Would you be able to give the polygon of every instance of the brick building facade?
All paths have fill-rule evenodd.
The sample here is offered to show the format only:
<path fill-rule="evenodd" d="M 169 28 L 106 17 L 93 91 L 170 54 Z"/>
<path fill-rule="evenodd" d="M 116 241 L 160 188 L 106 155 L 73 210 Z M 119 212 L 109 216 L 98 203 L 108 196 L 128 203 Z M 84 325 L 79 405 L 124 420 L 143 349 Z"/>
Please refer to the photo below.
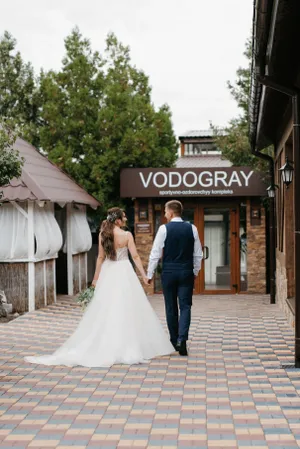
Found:
<path fill-rule="evenodd" d="M 300 3 L 295 0 L 279 0 L 275 3 L 271 0 L 259 0 L 255 2 L 253 13 L 253 32 L 252 45 L 253 51 L 251 81 L 250 122 L 250 141 L 252 153 L 269 161 L 270 173 L 270 187 L 274 194 L 274 198 L 269 198 L 275 212 L 273 215 L 275 232 L 271 244 L 274 248 L 274 270 L 273 277 L 276 281 L 275 288 L 275 299 L 286 315 L 291 325 L 295 327 L 295 342 L 296 365 L 300 368 L 300 279 L 298 275 L 300 264 L 300 214 L 299 209 L 300 181 L 299 177 L 300 163 L 299 155 L 300 151 L 300 61 L 298 56 L 300 47 Z M 284 182 L 282 174 L 286 162 L 292 166 L 293 179 L 288 183 Z M 268 148 L 268 153 L 262 150 Z"/>
<path fill-rule="evenodd" d="M 233 167 L 229 161 L 222 159 L 220 152 L 214 144 L 212 132 L 191 132 L 181 137 L 181 153 L 175 168 L 163 169 L 124 169 L 121 174 L 121 196 L 134 198 L 134 220 L 136 245 L 145 267 L 147 267 L 149 256 L 158 227 L 165 222 L 164 213 L 164 204 L 171 199 L 178 199 L 183 203 L 184 209 L 183 218 L 196 225 L 203 248 L 204 257 L 200 274 L 195 282 L 195 293 L 216 294 L 241 293 L 266 293 L 266 221 L 265 212 L 261 199 L 266 193 L 266 187 L 258 175 L 248 167 Z M 159 264 L 154 280 L 146 289 L 148 294 L 161 293 L 160 273 L 161 265 Z"/>

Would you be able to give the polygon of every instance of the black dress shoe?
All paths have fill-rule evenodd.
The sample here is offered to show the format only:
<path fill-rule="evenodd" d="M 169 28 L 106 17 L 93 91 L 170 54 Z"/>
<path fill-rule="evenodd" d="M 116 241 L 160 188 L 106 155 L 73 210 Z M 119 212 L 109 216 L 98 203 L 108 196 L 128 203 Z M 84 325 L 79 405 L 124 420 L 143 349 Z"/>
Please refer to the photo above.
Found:
<path fill-rule="evenodd" d="M 180 341 L 182 342 L 178 342 L 176 348 L 178 352 L 179 350 L 179 354 L 182 356 L 187 356 L 188 354 L 186 345 L 186 341 Z"/>

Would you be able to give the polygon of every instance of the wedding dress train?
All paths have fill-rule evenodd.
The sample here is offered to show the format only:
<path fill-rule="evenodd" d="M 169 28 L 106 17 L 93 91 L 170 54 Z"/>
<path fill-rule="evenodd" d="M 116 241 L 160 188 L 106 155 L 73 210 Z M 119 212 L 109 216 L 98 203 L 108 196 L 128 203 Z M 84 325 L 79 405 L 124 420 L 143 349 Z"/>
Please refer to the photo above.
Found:
<path fill-rule="evenodd" d="M 128 247 L 118 248 L 116 261 L 106 259 L 103 263 L 93 298 L 86 310 L 77 328 L 65 343 L 51 355 L 25 357 L 26 362 L 48 365 L 59 365 L 74 366 L 79 365 L 87 367 L 108 367 L 114 364 L 133 364 L 144 363 L 153 357 L 171 354 L 174 349 L 155 312 L 149 302 L 128 258 Z"/>

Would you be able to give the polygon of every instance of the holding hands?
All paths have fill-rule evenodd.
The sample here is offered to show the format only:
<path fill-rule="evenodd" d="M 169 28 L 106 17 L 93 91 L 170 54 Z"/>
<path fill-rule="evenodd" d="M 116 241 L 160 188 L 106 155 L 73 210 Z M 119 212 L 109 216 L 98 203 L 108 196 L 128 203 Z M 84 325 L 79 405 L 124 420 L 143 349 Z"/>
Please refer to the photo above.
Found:
<path fill-rule="evenodd" d="M 143 276 L 143 281 L 145 285 L 150 285 L 151 281 L 152 280 L 147 277 L 148 276 Z"/>

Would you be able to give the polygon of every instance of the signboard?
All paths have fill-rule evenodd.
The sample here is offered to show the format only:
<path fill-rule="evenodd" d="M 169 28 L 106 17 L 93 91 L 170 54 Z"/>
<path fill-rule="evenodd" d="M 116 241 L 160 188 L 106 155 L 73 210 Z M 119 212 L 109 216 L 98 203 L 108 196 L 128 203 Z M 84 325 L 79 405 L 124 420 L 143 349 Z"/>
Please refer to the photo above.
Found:
<path fill-rule="evenodd" d="M 190 197 L 195 196 L 199 197 L 261 196 L 265 196 L 267 187 L 263 182 L 260 176 L 248 167 L 228 167 L 224 168 L 170 168 L 154 169 L 150 168 L 144 169 L 123 169 L 121 172 L 121 189 L 120 193 L 123 198 L 130 197 L 134 198 L 145 197 Z"/>
<path fill-rule="evenodd" d="M 136 223 L 136 225 L 135 232 L 139 234 L 150 234 L 151 232 L 151 224 L 149 223 Z"/>

